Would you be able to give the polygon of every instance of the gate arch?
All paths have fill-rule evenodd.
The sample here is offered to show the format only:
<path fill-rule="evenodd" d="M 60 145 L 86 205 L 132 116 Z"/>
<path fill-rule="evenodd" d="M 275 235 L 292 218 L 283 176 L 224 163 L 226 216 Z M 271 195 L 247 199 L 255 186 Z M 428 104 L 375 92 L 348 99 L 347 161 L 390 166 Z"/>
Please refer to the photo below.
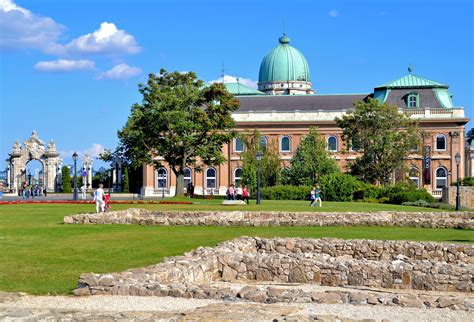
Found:
<path fill-rule="evenodd" d="M 46 147 L 44 142 L 40 139 L 35 131 L 33 131 L 30 137 L 21 145 L 18 140 L 13 145 L 12 151 L 7 160 L 7 184 L 10 191 L 17 192 L 21 187 L 22 182 L 27 180 L 27 163 L 32 160 L 36 160 L 40 161 L 43 167 L 44 187 L 48 192 L 53 192 L 58 190 L 59 183 L 61 182 L 61 173 L 62 161 L 59 156 L 61 155 L 57 152 L 55 143 L 51 140 Z"/>

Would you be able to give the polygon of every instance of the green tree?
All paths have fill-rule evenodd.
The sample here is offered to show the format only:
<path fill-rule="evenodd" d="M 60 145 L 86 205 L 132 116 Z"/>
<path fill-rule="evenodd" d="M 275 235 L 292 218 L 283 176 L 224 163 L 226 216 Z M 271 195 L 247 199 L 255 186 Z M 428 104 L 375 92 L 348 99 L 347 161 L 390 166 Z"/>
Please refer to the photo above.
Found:
<path fill-rule="evenodd" d="M 62 192 L 69 193 L 71 193 L 72 192 L 71 181 L 70 171 L 68 167 L 67 166 L 63 166 L 61 171 L 62 175 L 61 177 L 62 179 Z"/>
<path fill-rule="evenodd" d="M 223 144 L 229 143 L 235 135 L 234 128 L 235 124 L 230 114 L 238 108 L 238 101 L 226 89 L 224 85 L 219 83 L 208 85 L 197 79 L 195 72 L 182 73 L 177 71 L 170 73 L 162 69 L 159 75 L 150 74 L 147 83 L 139 85 L 139 90 L 143 97 L 142 104 L 134 104 L 126 124 L 118 134 L 122 149 L 135 165 L 150 164 L 156 169 L 162 166 L 162 159 L 166 162 L 177 177 L 176 196 L 184 196 L 184 169 L 189 166 L 199 170 L 201 165 L 218 165 L 226 161 L 221 151 Z"/>
<path fill-rule="evenodd" d="M 314 185 L 319 177 L 327 174 L 336 173 L 340 171 L 336 161 L 328 152 L 326 146 L 326 141 L 320 135 L 318 131 L 315 127 L 311 127 L 307 136 L 305 136 L 299 145 L 296 152 L 291 161 L 291 165 L 290 169 L 286 171 L 284 180 L 286 184 L 297 185 Z"/>
<path fill-rule="evenodd" d="M 348 113 L 341 118 L 336 118 L 337 125 L 343 130 L 343 138 L 349 146 L 353 143 L 356 143 L 362 154 L 351 165 L 351 172 L 363 181 L 375 184 L 386 184 L 390 182 L 391 177 L 395 172 L 403 169 L 405 159 L 413 148 L 417 148 L 420 143 L 421 133 L 417 127 L 417 123 L 403 114 L 399 113 L 397 107 L 382 103 L 375 99 L 370 99 L 367 101 L 360 101 L 355 104 L 355 110 Z"/>
<path fill-rule="evenodd" d="M 123 170 L 124 174 L 123 172 L 122 192 L 127 193 L 130 191 L 129 176 L 129 174 L 128 167 L 124 167 Z"/>
<path fill-rule="evenodd" d="M 267 187 L 274 186 L 280 183 L 281 173 L 281 161 L 274 145 L 261 143 L 262 137 L 259 131 L 255 129 L 253 132 L 247 133 L 242 133 L 240 136 L 245 145 L 245 149 L 240 155 L 243 163 L 242 170 L 242 184 L 248 186 L 254 192 L 256 188 L 258 167 L 258 162 L 256 159 L 256 155 L 258 151 L 262 151 L 261 170 L 261 187 Z"/>

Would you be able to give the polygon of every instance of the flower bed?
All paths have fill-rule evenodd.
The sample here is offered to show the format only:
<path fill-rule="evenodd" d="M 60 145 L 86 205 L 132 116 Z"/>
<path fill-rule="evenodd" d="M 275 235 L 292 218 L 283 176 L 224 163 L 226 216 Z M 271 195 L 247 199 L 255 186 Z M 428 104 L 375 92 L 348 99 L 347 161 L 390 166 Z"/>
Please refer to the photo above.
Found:
<path fill-rule="evenodd" d="M 76 200 L 78 201 L 70 200 L 16 200 L 12 201 L 0 201 L 0 205 L 11 204 L 95 204 L 95 201 L 91 200 Z M 111 204 L 159 204 L 163 202 L 157 201 L 131 200 L 112 200 L 108 202 Z M 180 203 L 178 202 L 168 202 L 171 203 Z"/>
<path fill-rule="evenodd" d="M 193 204 L 193 202 L 187 201 L 160 201 L 159 204 Z"/>

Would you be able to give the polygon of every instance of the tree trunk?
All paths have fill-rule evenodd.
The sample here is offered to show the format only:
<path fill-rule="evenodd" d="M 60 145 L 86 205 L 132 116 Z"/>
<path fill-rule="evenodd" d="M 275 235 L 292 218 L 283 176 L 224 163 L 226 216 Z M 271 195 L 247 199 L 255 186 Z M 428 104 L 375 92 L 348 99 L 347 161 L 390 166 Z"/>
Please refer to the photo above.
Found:
<path fill-rule="evenodd" d="M 176 183 L 176 187 L 175 196 L 178 197 L 183 197 L 184 195 L 184 172 L 182 171 L 180 171 L 176 173 L 177 180 Z"/>

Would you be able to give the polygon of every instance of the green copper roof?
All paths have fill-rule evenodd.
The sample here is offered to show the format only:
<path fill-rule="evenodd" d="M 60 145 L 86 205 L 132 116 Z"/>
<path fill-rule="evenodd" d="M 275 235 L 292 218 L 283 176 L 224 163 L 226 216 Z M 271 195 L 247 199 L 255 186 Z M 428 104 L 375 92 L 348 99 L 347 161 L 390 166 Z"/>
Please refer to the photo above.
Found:
<path fill-rule="evenodd" d="M 229 93 L 236 95 L 265 95 L 264 93 L 240 83 L 225 83 L 226 88 Z"/>
<path fill-rule="evenodd" d="M 280 45 L 271 50 L 263 59 L 260 66 L 259 77 L 259 83 L 270 82 L 276 82 L 283 81 L 281 82 L 294 81 L 305 81 L 310 82 L 310 76 L 308 63 L 302 53 L 295 48 L 289 45 L 291 39 L 284 34 L 279 40 Z"/>
<path fill-rule="evenodd" d="M 420 88 L 418 87 L 433 88 L 448 88 L 448 85 L 443 84 L 414 75 L 410 73 L 407 75 L 398 79 L 381 85 L 375 88 L 409 88 L 413 87 Z"/>

